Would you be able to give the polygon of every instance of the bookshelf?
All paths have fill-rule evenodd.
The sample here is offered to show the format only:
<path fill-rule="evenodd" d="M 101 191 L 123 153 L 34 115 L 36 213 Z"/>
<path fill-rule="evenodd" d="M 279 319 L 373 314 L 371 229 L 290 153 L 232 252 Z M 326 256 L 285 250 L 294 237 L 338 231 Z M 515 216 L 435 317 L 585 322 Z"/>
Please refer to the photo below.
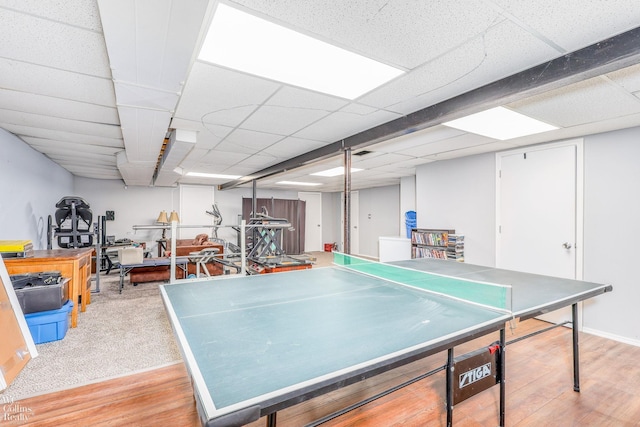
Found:
<path fill-rule="evenodd" d="M 428 258 L 449 259 L 464 262 L 464 235 L 458 234 L 452 229 L 430 229 L 414 228 L 411 232 L 411 250 L 412 258 Z"/>

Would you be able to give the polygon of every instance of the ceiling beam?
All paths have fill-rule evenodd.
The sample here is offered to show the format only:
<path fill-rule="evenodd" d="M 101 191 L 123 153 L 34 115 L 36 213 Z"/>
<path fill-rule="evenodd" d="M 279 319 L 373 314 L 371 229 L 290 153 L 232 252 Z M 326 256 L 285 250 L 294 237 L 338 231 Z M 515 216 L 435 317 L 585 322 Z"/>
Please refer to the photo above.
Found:
<path fill-rule="evenodd" d="M 219 190 L 231 189 L 249 182 L 290 170 L 338 155 L 345 149 L 357 149 L 430 127 L 470 114 L 500 105 L 505 104 L 640 63 L 640 27 L 631 30 L 494 82 L 388 122 L 279 163 L 238 179 L 218 185 Z"/>

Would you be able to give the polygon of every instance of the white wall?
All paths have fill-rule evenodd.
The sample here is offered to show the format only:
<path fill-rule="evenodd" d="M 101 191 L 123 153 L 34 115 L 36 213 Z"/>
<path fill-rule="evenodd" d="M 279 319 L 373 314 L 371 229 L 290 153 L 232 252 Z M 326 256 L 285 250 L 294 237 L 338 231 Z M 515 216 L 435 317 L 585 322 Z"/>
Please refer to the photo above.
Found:
<path fill-rule="evenodd" d="M 613 292 L 591 299 L 584 304 L 583 327 L 588 331 L 640 346 L 640 317 L 637 306 L 640 296 L 636 265 L 639 253 L 636 236 L 640 235 L 640 168 L 637 163 L 640 156 L 640 127 L 584 137 L 584 259 L 583 280 L 613 285 Z M 416 182 L 418 226 L 433 228 L 453 228 L 465 232 L 465 260 L 470 263 L 495 266 L 495 154 L 487 154 L 421 165 L 417 169 Z"/>
<path fill-rule="evenodd" d="M 398 236 L 400 232 L 399 217 L 405 214 L 400 212 L 400 186 L 386 186 L 374 188 L 358 190 L 359 196 L 359 254 L 378 258 L 379 253 L 378 240 L 379 236 Z M 341 241 L 341 192 L 322 193 L 323 218 L 323 243 L 336 243 Z"/>
<path fill-rule="evenodd" d="M 165 210 L 168 214 L 173 210 L 179 211 L 179 188 L 127 186 L 120 180 L 104 180 L 76 177 L 74 181 L 75 195 L 82 197 L 90 206 L 96 222 L 98 216 L 104 216 L 107 210 L 115 211 L 115 221 L 106 221 L 106 235 L 114 235 L 117 239 L 128 238 L 135 241 L 146 242 L 148 250 L 156 247 L 156 240 L 161 238 L 162 230 L 145 230 L 133 231 L 133 225 L 155 225 L 160 211 Z"/>
<path fill-rule="evenodd" d="M 0 198 L 2 206 L 0 210 L 0 240 L 31 240 L 35 249 L 46 249 L 47 245 L 46 227 L 49 215 L 55 215 L 55 204 L 65 196 L 72 195 L 73 185 L 73 176 L 65 170 L 40 153 L 34 150 L 21 140 L 12 134 L 0 128 Z"/>
<path fill-rule="evenodd" d="M 400 230 L 398 217 L 405 215 L 400 213 L 400 186 L 386 186 L 374 188 L 358 190 L 359 194 L 359 254 L 377 258 L 379 255 L 379 236 L 400 236 Z"/>
<path fill-rule="evenodd" d="M 430 163 L 416 167 L 416 200 L 417 224 L 419 228 L 455 229 L 456 233 L 465 234 L 465 262 L 495 267 L 495 154 L 484 154 L 457 159 Z"/>
<path fill-rule="evenodd" d="M 638 263 L 640 252 L 638 241 L 640 234 L 640 168 L 637 163 L 640 158 L 640 127 L 592 136 L 585 139 L 584 152 L 585 161 L 584 234 L 584 280 L 613 285 L 613 293 L 592 299 L 585 303 L 584 329 L 602 331 L 616 338 L 623 337 L 640 346 L 640 313 L 637 306 L 640 301 L 640 287 L 638 283 Z"/>
<path fill-rule="evenodd" d="M 322 193 L 322 205 L 323 243 L 339 243 L 341 239 L 341 199 L 339 191 L 332 193 Z"/>

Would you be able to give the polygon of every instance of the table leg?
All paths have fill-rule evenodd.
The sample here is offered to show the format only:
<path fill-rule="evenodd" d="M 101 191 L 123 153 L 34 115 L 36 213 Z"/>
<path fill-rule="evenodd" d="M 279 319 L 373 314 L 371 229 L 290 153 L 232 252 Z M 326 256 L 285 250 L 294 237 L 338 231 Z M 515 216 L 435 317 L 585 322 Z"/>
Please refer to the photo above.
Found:
<path fill-rule="evenodd" d="M 267 427 L 276 427 L 276 418 L 277 412 L 276 414 L 275 412 L 268 415 L 267 416 Z"/>
<path fill-rule="evenodd" d="M 452 427 L 453 423 L 453 392 L 454 370 L 454 358 L 453 347 L 448 350 L 448 356 L 446 374 L 446 399 L 447 421 L 447 427 Z"/>
<path fill-rule="evenodd" d="M 77 327 L 78 315 L 78 297 L 80 294 L 80 273 L 77 269 L 72 267 L 71 271 L 67 271 L 69 275 L 66 277 L 71 277 L 70 290 L 69 294 L 70 300 L 74 303 L 71 311 L 71 327 L 73 328 Z"/>
<path fill-rule="evenodd" d="M 579 365 L 579 345 L 578 338 L 579 340 L 578 329 L 578 307 L 576 302 L 572 306 L 572 321 L 573 343 L 573 357 L 574 379 L 574 391 L 580 392 Z"/>
<path fill-rule="evenodd" d="M 499 353 L 500 361 L 500 403 L 499 426 L 505 426 L 506 393 L 505 381 L 506 377 L 506 336 L 504 328 L 500 330 L 500 355 Z"/>
<path fill-rule="evenodd" d="M 124 277 L 126 273 L 125 269 L 121 264 L 120 269 L 120 274 L 119 289 L 119 293 L 122 293 L 123 288 L 124 284 Z"/>

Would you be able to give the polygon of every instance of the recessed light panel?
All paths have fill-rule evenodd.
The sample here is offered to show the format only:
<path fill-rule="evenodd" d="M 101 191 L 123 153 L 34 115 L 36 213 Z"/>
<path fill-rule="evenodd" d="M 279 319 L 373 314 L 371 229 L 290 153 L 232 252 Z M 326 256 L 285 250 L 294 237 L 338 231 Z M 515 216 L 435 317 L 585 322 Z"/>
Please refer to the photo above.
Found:
<path fill-rule="evenodd" d="M 344 167 L 337 167 L 331 169 L 319 172 L 314 173 L 310 174 L 316 176 L 333 177 L 345 174 L 344 173 Z M 361 169 L 356 168 L 352 168 L 350 169 L 351 173 L 357 172 L 363 170 Z"/>
<path fill-rule="evenodd" d="M 192 172 L 188 172 L 185 176 L 198 177 L 210 178 L 229 179 L 236 179 L 240 178 L 240 176 L 234 175 L 216 174 L 208 173 Z"/>
<path fill-rule="evenodd" d="M 303 186 L 318 186 L 322 184 L 320 183 L 305 182 L 291 181 L 279 181 L 281 182 L 276 182 L 276 184 L 284 185 Z"/>
<path fill-rule="evenodd" d="M 505 140 L 548 131 L 559 128 L 516 112 L 503 107 L 497 107 L 451 121 L 442 124 L 450 127 L 500 140 Z"/>
<path fill-rule="evenodd" d="M 402 74 L 402 70 L 381 63 L 241 11 L 219 3 L 200 53 L 198 59 L 241 71 L 297 86 L 349 99 L 354 99 L 365 93 Z"/>

